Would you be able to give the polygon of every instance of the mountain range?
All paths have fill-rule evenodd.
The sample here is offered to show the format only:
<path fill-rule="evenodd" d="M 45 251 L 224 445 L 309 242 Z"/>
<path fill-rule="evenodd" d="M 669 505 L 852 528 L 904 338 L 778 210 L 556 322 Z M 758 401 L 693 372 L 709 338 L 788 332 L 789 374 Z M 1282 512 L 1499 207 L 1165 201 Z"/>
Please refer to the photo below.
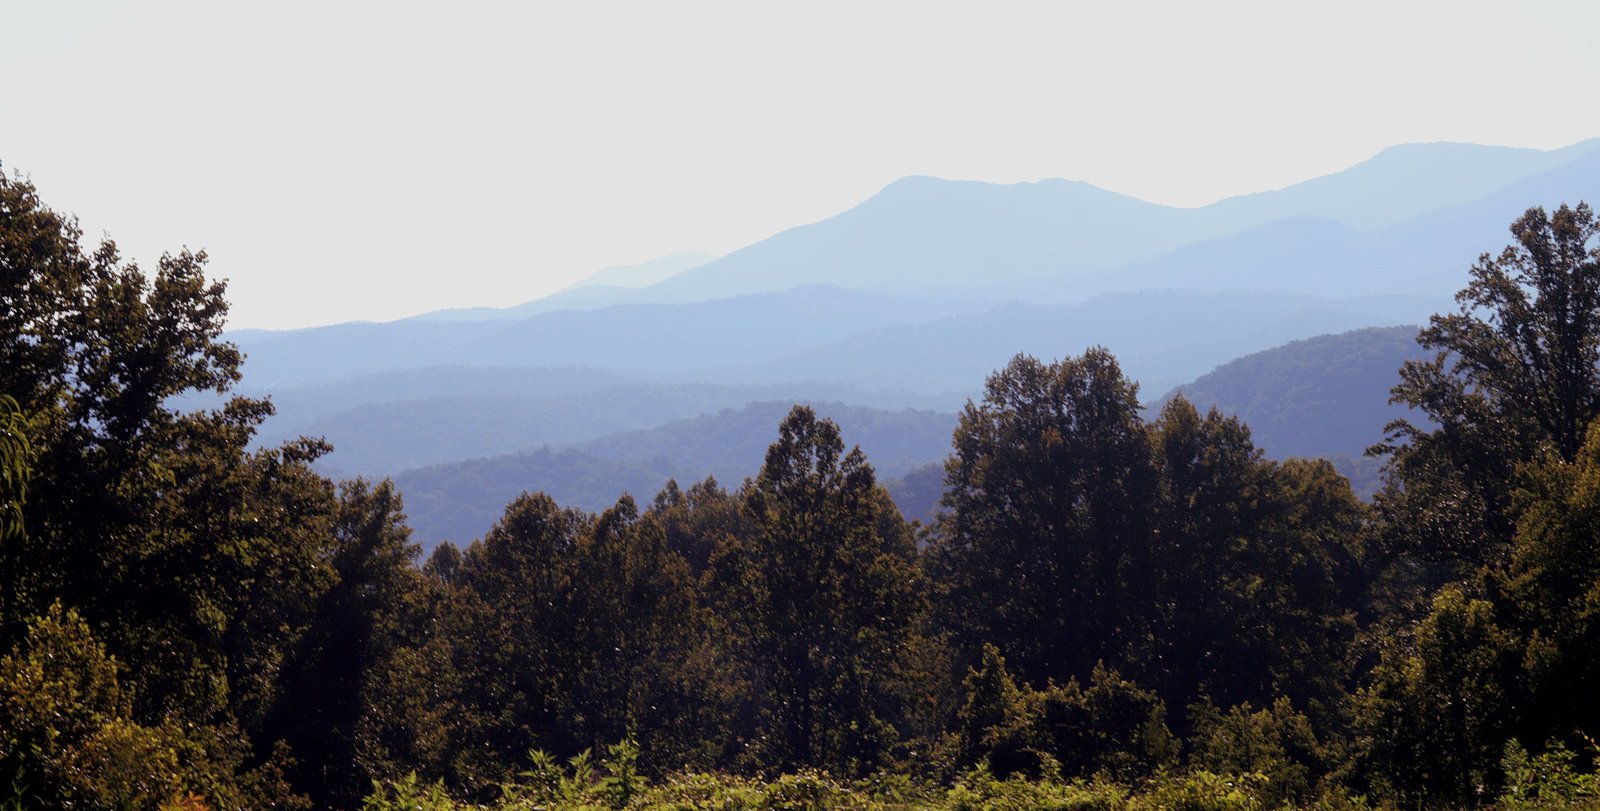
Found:
<path fill-rule="evenodd" d="M 981 388 L 984 377 L 1019 351 L 1050 359 L 1105 345 L 1152 399 L 1181 384 L 1186 395 L 1240 410 L 1271 454 L 1356 455 L 1378 437 L 1347 441 L 1388 417 L 1385 405 L 1341 401 L 1343 394 L 1371 399 L 1381 367 L 1406 356 L 1405 330 L 1355 334 L 1340 346 L 1292 343 L 1315 336 L 1421 322 L 1448 308 L 1477 256 L 1503 248 L 1508 224 L 1526 209 L 1600 197 L 1600 140 L 1561 149 L 1537 150 L 1443 143 L 1396 146 L 1340 173 L 1194 208 L 1163 206 L 1066 179 L 1007 185 L 916 176 L 896 181 L 855 207 L 819 222 L 796 226 L 721 257 L 690 253 L 603 272 L 552 296 L 520 304 L 428 313 L 390 323 L 349 323 L 309 329 L 228 333 L 247 355 L 242 392 L 272 396 L 279 412 L 261 432 L 265 443 L 300 434 L 325 435 L 337 450 L 322 463 L 329 472 L 400 478 L 418 488 L 413 509 L 443 515 L 450 510 L 424 494 L 424 473 L 479 459 L 481 490 L 501 494 L 508 482 L 567 490 L 592 507 L 624 488 L 656 488 L 664 476 L 747 475 L 760 463 L 755 431 L 725 433 L 726 454 L 682 439 L 683 420 L 731 421 L 752 404 L 812 401 L 892 415 L 914 408 L 945 419 Z M 1285 388 L 1305 403 L 1340 402 L 1353 422 L 1328 427 L 1339 438 L 1308 436 L 1290 411 L 1252 412 L 1250 385 Z M 1264 372 L 1262 351 L 1288 344 L 1296 361 Z M 895 456 L 893 478 L 940 459 Z M 675 440 L 647 433 L 672 424 Z"/>

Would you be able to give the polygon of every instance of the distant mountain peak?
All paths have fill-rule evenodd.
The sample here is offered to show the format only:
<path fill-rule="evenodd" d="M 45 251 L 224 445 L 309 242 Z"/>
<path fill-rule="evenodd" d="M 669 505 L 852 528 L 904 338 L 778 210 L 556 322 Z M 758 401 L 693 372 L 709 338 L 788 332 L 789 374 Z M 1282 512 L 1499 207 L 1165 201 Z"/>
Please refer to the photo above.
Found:
<path fill-rule="evenodd" d="M 701 251 L 682 251 L 637 264 L 606 267 L 568 286 L 565 290 L 594 286 L 627 287 L 637 288 L 652 285 L 684 271 L 717 259 L 716 255 Z"/>
<path fill-rule="evenodd" d="M 1138 199 L 1084 181 L 1053 177 L 1036 180 L 1005 183 L 980 180 L 943 178 L 926 175 L 909 175 L 891 181 L 862 205 L 885 200 L 898 202 L 906 199 L 945 194 L 954 197 L 990 192 L 999 195 L 1025 194 L 1031 191 L 1052 196 L 1070 196 L 1084 199 L 1103 198 Z"/>

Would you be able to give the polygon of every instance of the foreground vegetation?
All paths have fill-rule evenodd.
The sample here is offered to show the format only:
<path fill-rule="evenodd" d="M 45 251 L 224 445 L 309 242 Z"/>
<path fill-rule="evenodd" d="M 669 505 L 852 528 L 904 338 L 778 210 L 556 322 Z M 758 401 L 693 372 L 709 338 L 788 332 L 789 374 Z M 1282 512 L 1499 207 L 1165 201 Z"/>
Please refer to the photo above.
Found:
<path fill-rule="evenodd" d="M 441 783 L 428 786 L 413 775 L 377 785 L 362 807 L 368 811 L 465 811 L 490 808 L 505 811 L 541 809 L 660 809 L 664 811 L 725 811 L 853 809 L 857 811 L 1072 811 L 1243 811 L 1291 807 L 1348 811 L 1377 807 L 1369 798 L 1332 788 L 1313 798 L 1297 801 L 1285 796 L 1282 775 L 1257 771 L 1222 775 L 1202 769 L 1164 772 L 1130 783 L 1113 781 L 1102 775 L 1089 779 L 1066 780 L 1053 771 L 1035 779 L 1018 775 L 1001 779 L 982 763 L 948 781 L 919 781 L 900 774 L 877 774 L 847 782 L 815 770 L 804 770 L 768 780 L 724 774 L 674 774 L 657 784 L 630 770 L 628 750 L 621 746 L 611 748 L 611 758 L 595 765 L 585 752 L 564 769 L 543 753 L 534 752 L 533 767 L 505 786 L 500 800 L 490 806 L 454 801 Z M 1506 782 L 1495 807 L 1511 810 L 1600 808 L 1600 778 L 1593 773 L 1594 761 L 1586 761 L 1559 745 L 1533 758 L 1513 744 L 1502 763 Z"/>
<path fill-rule="evenodd" d="M 967 808 L 1568 807 L 1596 802 L 1594 730 L 1600 713 L 1600 263 L 1589 209 L 1531 210 L 1511 227 L 1516 244 L 1474 266 L 1458 312 L 1434 318 L 1420 340 L 1438 355 L 1403 366 L 1394 396 L 1429 417 L 1424 424 L 1395 423 L 1375 452 L 1387 460 L 1385 485 L 1368 505 L 1325 460 L 1267 461 L 1240 421 L 1175 399 L 1147 422 L 1133 385 L 1103 348 L 1048 364 L 1022 355 L 994 374 L 956 426 L 938 517 L 929 525 L 906 523 L 860 451 L 844 447 L 838 426 L 799 406 L 783 418 L 758 474 L 739 487 L 670 484 L 642 508 L 627 494 L 596 516 L 530 492 L 515 498 L 493 530 L 464 549 L 446 543 L 420 564 L 393 484 L 326 480 L 310 467 L 328 448 L 314 438 L 251 449 L 270 402 L 236 397 L 219 410 L 177 412 L 175 395 L 230 390 L 243 360 L 220 336 L 227 306 L 200 253 L 164 257 L 153 276 L 120 259 L 111 243 L 86 251 L 74 223 L 45 207 L 28 182 L 0 176 L 0 803 L 15 808 Z"/>

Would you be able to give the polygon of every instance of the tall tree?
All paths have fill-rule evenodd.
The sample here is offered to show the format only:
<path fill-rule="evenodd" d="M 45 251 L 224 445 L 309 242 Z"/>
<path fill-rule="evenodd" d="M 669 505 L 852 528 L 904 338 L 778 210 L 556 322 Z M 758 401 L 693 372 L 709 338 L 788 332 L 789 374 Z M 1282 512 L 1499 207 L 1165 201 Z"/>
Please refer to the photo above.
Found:
<path fill-rule="evenodd" d="M 1567 462 L 1575 458 L 1588 425 L 1600 412 L 1600 256 L 1595 245 L 1600 226 L 1586 203 L 1549 213 L 1533 207 L 1509 226 L 1515 241 L 1494 258 L 1485 253 L 1471 269 L 1469 285 L 1457 295 L 1458 312 L 1434 316 L 1418 338 L 1425 347 L 1439 351 L 1434 360 L 1406 363 L 1392 399 L 1423 411 L 1431 425 L 1397 420 L 1381 450 L 1391 455 L 1391 483 L 1376 501 L 1403 535 L 1397 539 L 1410 553 L 1466 566 L 1505 559 L 1513 523 L 1509 510 L 1515 468 L 1547 447 Z"/>
<path fill-rule="evenodd" d="M 1344 481 L 1327 462 L 1295 459 L 1280 464 L 1265 459 L 1240 421 L 1212 410 L 1203 417 L 1181 396 L 1170 401 L 1150 429 L 1161 482 L 1160 497 L 1155 504 L 1157 588 L 1154 597 L 1162 621 L 1147 650 L 1135 651 L 1130 666 L 1148 685 L 1159 689 L 1169 706 L 1183 707 L 1204 697 L 1228 707 L 1245 702 L 1268 706 L 1276 696 L 1289 696 L 1302 706 L 1317 701 L 1326 714 L 1342 699 L 1342 663 L 1355 631 L 1353 608 L 1359 601 L 1358 546 L 1367 523 L 1366 512 Z"/>
<path fill-rule="evenodd" d="M 388 479 L 375 485 L 359 479 L 341 485 L 329 563 L 335 579 L 319 597 L 309 626 L 283 664 L 283 688 L 265 724 L 269 738 L 286 740 L 299 759 L 292 774 L 297 785 L 321 807 L 356 807 L 375 778 L 400 776 L 383 770 L 391 762 L 385 741 L 369 733 L 388 724 L 371 716 L 383 703 L 376 680 L 407 641 L 403 635 L 415 630 L 407 621 L 408 597 L 422 587 L 420 574 L 412 564 L 418 547 L 410 541 L 399 494 Z"/>
<path fill-rule="evenodd" d="M 697 760 L 697 736 L 717 732 L 699 728 L 706 700 L 718 695 L 706 669 L 704 628 L 687 561 L 671 549 L 659 523 L 641 520 L 632 497 L 626 495 L 602 514 L 577 546 L 570 610 L 574 623 L 573 651 L 563 675 L 564 706 L 581 744 L 597 750 L 633 736 L 651 772 L 663 772 Z"/>
<path fill-rule="evenodd" d="M 33 452 L 23 535 L 0 545 L 0 571 L 8 575 L 7 622 L 0 624 L 0 650 L 21 642 L 17 618 L 43 613 L 57 602 L 78 613 L 109 652 L 126 665 L 124 685 L 135 723 L 151 726 L 171 722 L 208 735 L 214 751 L 242 746 L 236 731 L 258 732 L 262 709 L 271 703 L 282 658 L 307 622 L 317 595 L 330 582 L 321 561 L 333 501 L 332 486 L 308 466 L 327 446 L 305 440 L 270 449 L 250 450 L 256 427 L 273 412 L 268 402 L 234 397 L 213 410 L 185 411 L 174 405 L 178 397 L 203 391 L 224 395 L 239 378 L 240 353 L 220 338 L 227 309 L 222 283 L 206 279 L 204 252 L 163 255 L 151 274 L 123 259 L 109 239 L 87 250 L 75 221 L 44 206 L 30 182 L 0 174 L 0 393 L 14 397 L 26 413 Z M 265 756 L 272 742 L 256 738 L 257 754 Z"/>
<path fill-rule="evenodd" d="M 895 723 L 905 715 L 904 699 L 889 688 L 904 659 L 924 607 L 913 537 L 858 448 L 846 451 L 837 425 L 798 405 L 780 424 L 778 441 L 768 449 L 762 470 L 745 492 L 745 510 L 753 530 L 747 537 L 725 536 L 713 555 L 709 573 L 714 603 L 732 631 L 735 649 L 751 663 L 761 735 L 771 752 L 768 762 L 782 767 L 823 766 L 850 774 L 878 765 L 900 732 Z"/>
<path fill-rule="evenodd" d="M 1151 510 L 1158 482 L 1146 432 L 1140 419 L 1136 384 L 1124 378 L 1115 359 L 1105 349 L 1092 348 L 1081 357 L 1048 364 L 1020 355 L 988 379 L 983 400 L 966 406 L 954 436 L 954 454 L 947 464 L 946 510 L 935 543 L 933 563 L 943 589 L 939 624 L 954 631 L 958 648 L 971 656 L 987 641 L 1000 646 L 1014 672 L 1026 682 L 1088 680 L 1097 662 L 1120 660 L 1122 652 L 1148 638 L 1157 619 L 1152 606 Z"/>
<path fill-rule="evenodd" d="M 520 495 L 486 536 L 466 549 L 457 577 L 464 588 L 453 631 L 464 692 L 461 738 L 473 747 L 457 757 L 468 780 L 487 782 L 503 779 L 535 747 L 568 756 L 587 746 L 563 718 L 563 683 L 574 652 L 575 618 L 570 611 L 577 549 L 584 535 L 591 531 L 592 517 L 576 509 L 562 509 L 546 494 Z"/>
<path fill-rule="evenodd" d="M 1600 626 L 1591 619 L 1597 569 L 1593 565 L 1595 467 L 1600 441 L 1593 429 L 1600 410 L 1600 226 L 1587 204 L 1553 212 L 1532 208 L 1510 226 L 1517 241 L 1495 258 L 1485 255 L 1475 264 L 1456 313 L 1434 317 L 1419 340 L 1440 352 L 1432 361 L 1406 364 L 1393 398 L 1423 410 L 1433 424 L 1395 423 L 1383 451 L 1392 454 L 1389 481 L 1376 501 L 1385 521 L 1391 570 L 1409 574 L 1414 623 L 1392 622 L 1360 705 L 1365 745 L 1359 764 L 1370 785 L 1411 803 L 1463 802 L 1498 785 L 1500 757 L 1513 737 L 1530 750 L 1600 722 L 1600 708 L 1589 696 Z"/>

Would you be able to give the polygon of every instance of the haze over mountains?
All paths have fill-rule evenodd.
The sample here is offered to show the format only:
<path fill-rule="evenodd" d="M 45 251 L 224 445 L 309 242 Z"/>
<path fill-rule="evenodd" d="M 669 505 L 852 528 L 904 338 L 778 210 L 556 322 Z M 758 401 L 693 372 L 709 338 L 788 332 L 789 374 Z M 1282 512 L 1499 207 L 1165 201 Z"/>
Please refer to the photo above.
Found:
<path fill-rule="evenodd" d="M 228 335 L 248 354 L 243 391 L 273 394 L 281 410 L 263 435 L 324 434 L 338 449 L 323 463 L 330 471 L 375 476 L 487 457 L 523 456 L 523 467 L 497 462 L 493 491 L 580 482 L 579 468 L 617 476 L 595 492 L 610 501 L 619 486 L 657 487 L 665 474 L 739 476 L 755 470 L 768 437 L 725 432 L 724 447 L 756 449 L 743 463 L 674 439 L 673 454 L 629 454 L 616 449 L 652 447 L 648 431 L 703 415 L 738 414 L 749 404 L 804 400 L 839 403 L 841 417 L 885 425 L 930 411 L 950 426 L 963 399 L 981 392 L 984 376 L 1020 351 L 1052 359 L 1098 344 L 1111 349 L 1151 399 L 1190 380 L 1197 395 L 1226 377 L 1230 391 L 1247 389 L 1251 365 L 1226 367 L 1208 382 L 1199 377 L 1234 359 L 1315 335 L 1422 322 L 1449 307 L 1477 255 L 1504 247 L 1507 224 L 1528 207 L 1600 198 L 1600 140 L 1549 151 L 1441 143 L 1397 146 L 1338 174 L 1195 208 L 1165 207 L 1066 179 L 1006 185 L 916 177 L 896 181 L 858 206 L 820 222 L 801 225 L 719 258 L 694 253 L 604 272 L 550 297 L 518 305 L 435 312 L 388 324 L 352 323 L 292 331 L 243 331 Z M 1255 413 L 1259 440 L 1272 453 L 1349 453 L 1342 443 L 1290 442 L 1296 420 Z M 1362 393 L 1400 353 L 1401 333 L 1362 333 Z M 1300 364 L 1274 370 L 1292 391 L 1309 391 L 1288 378 L 1323 376 L 1339 358 L 1299 347 Z M 441 514 L 419 473 L 400 476 L 415 507 Z M 872 459 L 895 476 L 942 455 L 942 449 L 925 459 Z"/>

